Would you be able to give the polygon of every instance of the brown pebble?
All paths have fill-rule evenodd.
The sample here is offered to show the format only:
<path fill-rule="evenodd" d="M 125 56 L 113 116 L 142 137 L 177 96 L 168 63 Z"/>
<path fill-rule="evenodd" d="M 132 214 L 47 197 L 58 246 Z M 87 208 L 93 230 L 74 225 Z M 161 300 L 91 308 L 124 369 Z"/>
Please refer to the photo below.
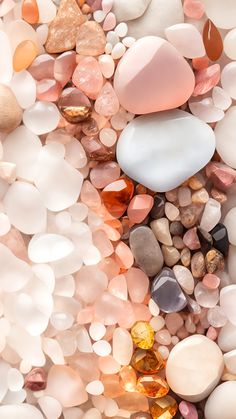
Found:
<path fill-rule="evenodd" d="M 0 112 L 1 116 L 0 121 L 0 131 L 7 133 L 12 131 L 21 124 L 22 117 L 22 110 L 17 101 L 15 96 L 10 88 L 4 85 L 0 84 Z"/>
<path fill-rule="evenodd" d="M 221 203 L 222 204 L 226 202 L 227 200 L 227 195 L 223 192 L 215 188 L 212 188 L 211 193 L 212 198 Z"/>
<path fill-rule="evenodd" d="M 185 245 L 182 238 L 179 236 L 173 236 L 172 241 L 173 239 L 173 245 L 176 249 L 181 250 L 185 247 Z"/>
<path fill-rule="evenodd" d="M 201 278 L 206 274 L 206 270 L 204 256 L 202 252 L 197 252 L 192 256 L 191 263 L 191 269 L 193 277 L 197 278 Z"/>
<path fill-rule="evenodd" d="M 173 235 L 177 236 L 181 236 L 183 234 L 184 228 L 180 221 L 173 221 L 172 223 L 171 221 L 170 228 L 170 233 Z"/>
<path fill-rule="evenodd" d="M 183 265 L 183 266 L 188 267 L 190 266 L 191 258 L 191 253 L 190 251 L 187 247 L 185 248 L 181 251 L 181 261 Z"/>
<path fill-rule="evenodd" d="M 219 270 L 222 271 L 224 268 L 225 263 L 224 261 L 224 257 L 219 251 L 215 249 L 210 249 L 212 250 L 208 251 L 205 257 L 205 261 L 206 267 L 208 273 L 213 273 Z"/>
<path fill-rule="evenodd" d="M 47 378 L 45 372 L 42 368 L 34 368 L 26 375 L 25 380 L 24 388 L 28 389 L 35 392 L 44 390 L 46 388 L 46 384 Z"/>
<path fill-rule="evenodd" d="M 204 208 L 204 205 L 202 204 L 191 204 L 191 205 L 184 207 L 180 208 L 180 215 L 181 221 L 184 227 L 186 228 L 190 228 L 195 226 L 200 218 Z"/>
<path fill-rule="evenodd" d="M 165 263 L 168 267 L 172 267 L 173 266 L 179 261 L 180 257 L 180 252 L 175 248 L 171 246 L 162 245 L 162 252 L 164 259 Z"/>
<path fill-rule="evenodd" d="M 189 179 L 188 184 L 189 187 L 193 190 L 198 190 L 202 188 L 205 184 L 205 180 L 202 174 L 200 173 L 196 175 L 195 175 Z"/>
<path fill-rule="evenodd" d="M 204 188 L 199 189 L 201 190 L 195 191 L 192 195 L 192 203 L 197 204 L 203 204 L 207 203 L 209 199 L 209 195 L 206 189 Z"/>
<path fill-rule="evenodd" d="M 177 188 L 166 192 L 165 195 L 166 199 L 170 202 L 173 203 L 177 201 L 178 199 L 178 190 Z"/>

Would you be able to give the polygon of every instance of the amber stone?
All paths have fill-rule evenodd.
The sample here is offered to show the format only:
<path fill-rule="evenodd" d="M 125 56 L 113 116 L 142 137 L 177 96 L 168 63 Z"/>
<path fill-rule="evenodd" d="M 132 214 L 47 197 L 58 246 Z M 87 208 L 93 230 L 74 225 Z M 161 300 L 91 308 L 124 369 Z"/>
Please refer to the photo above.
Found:
<path fill-rule="evenodd" d="M 86 153 L 86 154 L 90 159 L 101 162 L 109 161 L 114 159 L 114 151 L 111 149 L 104 146 L 98 138 L 85 136 L 81 139 L 81 143 Z"/>
<path fill-rule="evenodd" d="M 173 418 L 176 414 L 178 410 L 178 405 L 176 401 L 173 397 L 167 395 L 167 396 L 157 399 L 153 405 L 151 406 L 150 411 L 151 414 L 153 419 L 169 419 Z"/>
<path fill-rule="evenodd" d="M 134 186 L 132 181 L 125 178 L 121 178 L 113 182 L 105 187 L 102 192 L 101 195 L 104 204 L 108 210 L 114 217 L 118 218 L 123 215 L 127 208 L 129 203 L 133 196 L 134 190 Z"/>
<path fill-rule="evenodd" d="M 138 321 L 132 326 L 131 331 L 131 336 L 133 340 L 133 341 L 139 348 L 144 349 L 151 349 L 154 343 L 154 337 L 155 333 L 153 328 L 152 327 L 148 322 L 144 321 Z"/>
<path fill-rule="evenodd" d="M 34 392 L 44 390 L 46 387 L 46 375 L 43 369 L 41 368 L 34 368 L 26 375 L 25 379 L 24 388 L 29 389 Z"/>
<path fill-rule="evenodd" d="M 22 5 L 22 10 L 21 8 L 22 14 L 22 18 L 27 22 L 30 24 L 37 24 L 39 19 L 39 11 L 38 6 L 36 0 L 23 0 Z"/>
<path fill-rule="evenodd" d="M 224 257 L 221 252 L 220 252 L 216 249 L 212 248 L 209 252 L 208 251 L 205 257 L 205 263 L 207 271 L 207 272 L 212 274 L 218 270 L 222 271 L 224 268 L 225 263 L 224 262 Z"/>
<path fill-rule="evenodd" d="M 203 40 L 207 55 L 211 61 L 217 61 L 220 57 L 222 53 L 223 49 L 223 44 L 222 39 L 220 33 L 216 27 L 210 19 L 208 19 L 205 24 L 203 30 Z"/>
<path fill-rule="evenodd" d="M 132 358 L 131 363 L 135 370 L 143 374 L 152 374 L 156 373 L 165 367 L 165 362 L 158 351 L 150 349 L 148 350 L 137 348 L 134 352 Z"/>
<path fill-rule="evenodd" d="M 88 118 L 91 114 L 92 108 L 91 110 L 91 105 L 90 101 L 85 94 L 76 88 L 67 88 L 63 90 L 58 102 L 58 107 L 60 111 L 63 116 L 69 123 L 76 124 Z"/>
<path fill-rule="evenodd" d="M 131 366 L 123 366 L 119 372 L 120 384 L 125 391 L 130 392 L 136 391 L 136 387 L 137 379 L 136 373 L 133 367 Z"/>
<path fill-rule="evenodd" d="M 28 68 L 36 57 L 38 53 L 38 49 L 36 45 L 33 41 L 29 40 L 26 40 L 22 42 L 16 47 L 13 57 L 13 65 L 14 71 L 19 72 Z"/>
<path fill-rule="evenodd" d="M 136 387 L 139 392 L 150 398 L 158 398 L 163 397 L 167 395 L 169 391 L 169 387 L 166 381 L 162 378 L 156 375 L 146 375 L 139 377 L 139 378 L 137 382 L 137 387 Z"/>

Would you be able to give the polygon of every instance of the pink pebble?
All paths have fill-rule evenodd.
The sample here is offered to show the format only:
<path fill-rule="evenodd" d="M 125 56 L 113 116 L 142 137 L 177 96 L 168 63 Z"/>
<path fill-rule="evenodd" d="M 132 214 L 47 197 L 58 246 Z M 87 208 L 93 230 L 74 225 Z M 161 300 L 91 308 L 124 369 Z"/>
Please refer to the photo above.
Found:
<path fill-rule="evenodd" d="M 152 196 L 145 194 L 141 194 L 133 197 L 128 207 L 128 216 L 131 222 L 136 223 L 140 223 L 145 219 L 152 208 L 153 206 L 154 200 Z"/>
<path fill-rule="evenodd" d="M 115 28 L 116 24 L 116 18 L 114 14 L 115 13 L 109 12 L 111 13 L 108 13 L 104 21 L 103 26 L 103 30 L 105 31 L 109 31 Z"/>
<path fill-rule="evenodd" d="M 120 327 L 122 327 L 128 329 L 132 327 L 136 320 L 133 304 L 129 301 L 124 301 L 123 304 L 123 310 L 120 314 L 118 323 Z"/>
<path fill-rule="evenodd" d="M 91 170 L 90 175 L 90 179 L 92 184 L 98 189 L 103 189 L 104 187 L 118 179 L 120 176 L 120 169 L 119 165 L 115 162 L 104 162 L 106 163 L 101 163 L 96 166 Z"/>
<path fill-rule="evenodd" d="M 236 170 L 233 169 L 220 162 L 209 162 L 205 169 L 207 177 L 209 177 L 212 181 L 215 187 L 219 189 L 224 191 L 228 189 L 232 184 L 236 182 Z"/>
<path fill-rule="evenodd" d="M 73 84 L 81 90 L 91 99 L 96 99 L 102 87 L 103 83 L 103 77 L 97 60 L 93 57 L 84 57 L 78 64 L 73 74 L 72 78 Z"/>
<path fill-rule="evenodd" d="M 27 69 L 33 77 L 34 79 L 39 81 L 43 79 L 53 79 L 54 77 L 54 67 L 55 59 L 51 56 L 48 54 L 44 54 L 37 56 L 29 68 Z"/>
<path fill-rule="evenodd" d="M 91 8 L 92 12 L 97 11 L 95 10 L 100 10 L 102 6 L 101 7 L 102 0 L 87 0 L 86 2 Z"/>
<path fill-rule="evenodd" d="M 102 88 L 97 97 L 95 104 L 95 111 L 99 114 L 105 116 L 111 116 L 116 114 L 119 110 L 119 102 L 116 94 L 111 84 L 112 83 L 106 82 L 104 86 Z"/>
<path fill-rule="evenodd" d="M 146 295 L 147 295 L 149 287 L 149 280 L 147 276 L 142 270 L 137 268 L 131 267 L 125 274 L 127 281 L 128 290 L 131 301 L 135 303 L 142 303 L 144 300 Z"/>
<path fill-rule="evenodd" d="M 93 232 L 93 243 L 100 253 L 103 258 L 110 256 L 114 251 L 114 249 L 112 245 L 110 240 L 108 238 L 107 234 L 102 230 L 95 230 L 97 231 Z"/>
<path fill-rule="evenodd" d="M 109 283 L 108 287 L 108 291 L 113 295 L 123 300 L 127 300 L 127 285 L 125 276 L 121 274 L 113 278 Z"/>
<path fill-rule="evenodd" d="M 149 321 L 151 318 L 151 314 L 148 307 L 144 304 L 140 304 L 136 303 L 137 304 L 133 304 L 133 308 L 136 320 L 137 321 Z"/>
<path fill-rule="evenodd" d="M 122 268 L 128 269 L 133 265 L 134 261 L 133 255 L 130 249 L 125 243 L 121 241 L 117 246 L 115 250 L 115 254 L 116 260 Z"/>
<path fill-rule="evenodd" d="M 12 0 L 4 0 L 4 1 L 0 3 L 0 17 L 2 17 L 9 13 L 15 6 L 15 2 Z"/>
<path fill-rule="evenodd" d="M 61 93 L 62 88 L 61 84 L 57 81 L 53 79 L 43 79 L 38 82 L 36 87 L 37 95 L 37 99 L 43 101 L 54 102 L 58 100 Z"/>
<path fill-rule="evenodd" d="M 211 89 L 217 85 L 220 79 L 220 75 L 221 73 L 219 64 L 214 64 L 202 70 L 200 70 L 196 73 L 195 80 L 195 86 L 193 94 L 193 96 L 203 95 L 204 94 L 211 90 Z"/>
<path fill-rule="evenodd" d="M 190 229 L 184 234 L 183 239 L 184 244 L 191 250 L 196 250 L 200 248 L 201 247 L 197 233 L 197 231 L 196 227 Z"/>
<path fill-rule="evenodd" d="M 205 275 L 202 281 L 203 284 L 208 288 L 213 290 L 218 288 L 220 284 L 220 279 L 218 276 L 209 273 Z"/>
<path fill-rule="evenodd" d="M 193 19 L 201 19 L 205 11 L 205 9 L 204 5 L 201 1 L 197 0 L 185 0 L 183 6 L 183 10 L 186 16 Z"/>
<path fill-rule="evenodd" d="M 55 79 L 59 81 L 63 88 L 68 82 L 69 82 L 74 70 L 75 70 L 76 64 L 76 55 L 75 51 L 67 51 L 55 58 L 54 71 L 54 75 Z"/>
<path fill-rule="evenodd" d="M 89 306 L 79 311 L 77 315 L 77 323 L 80 324 L 88 324 L 92 322 L 94 317 L 94 310 L 92 306 Z"/>
<path fill-rule="evenodd" d="M 196 408 L 192 403 L 184 401 L 181 401 L 179 405 L 179 410 L 182 415 L 184 419 L 198 419 L 198 414 Z"/>
<path fill-rule="evenodd" d="M 102 9 L 105 13 L 109 13 L 111 11 L 113 4 L 113 0 L 102 0 Z"/>
<path fill-rule="evenodd" d="M 206 337 L 207 337 L 212 340 L 214 341 L 216 340 L 218 335 L 217 331 L 214 327 L 210 326 L 208 329 L 207 334 L 206 332 Z"/>

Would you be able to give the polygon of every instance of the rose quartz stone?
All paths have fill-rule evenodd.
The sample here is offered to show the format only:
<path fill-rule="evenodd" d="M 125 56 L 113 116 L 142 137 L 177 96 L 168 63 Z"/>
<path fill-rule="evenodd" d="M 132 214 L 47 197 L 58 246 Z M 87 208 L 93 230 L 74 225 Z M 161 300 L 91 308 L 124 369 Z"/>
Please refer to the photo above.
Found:
<path fill-rule="evenodd" d="M 146 218 L 152 207 L 154 202 L 154 200 L 152 196 L 145 194 L 141 194 L 134 197 L 133 197 L 128 207 L 128 216 L 131 222 L 136 223 L 140 223 Z"/>
<path fill-rule="evenodd" d="M 114 87 L 121 105 L 126 109 L 135 114 L 144 114 L 176 108 L 180 106 L 186 102 L 193 92 L 195 80 L 191 68 L 179 52 L 168 42 L 161 38 L 152 36 L 148 36 L 138 40 L 129 48 L 120 61 L 117 67 L 114 78 Z"/>
<path fill-rule="evenodd" d="M 60 82 L 60 84 L 64 87 L 69 81 L 76 66 L 76 55 L 75 51 L 67 51 L 55 58 L 54 71 L 54 76 L 56 80 Z"/>
<path fill-rule="evenodd" d="M 72 79 L 73 83 L 91 99 L 96 99 L 102 87 L 103 83 L 103 78 L 101 70 L 97 60 L 93 57 L 85 57 L 80 61 L 75 70 L 73 74 Z"/>
<path fill-rule="evenodd" d="M 220 278 L 214 274 L 211 274 L 209 273 L 205 275 L 202 281 L 205 286 L 210 289 L 217 289 L 219 287 L 220 283 Z"/>
<path fill-rule="evenodd" d="M 102 88 L 96 100 L 95 105 L 95 111 L 100 115 L 106 116 L 110 116 L 114 115 L 118 112 L 119 108 L 119 102 L 116 94 L 112 86 L 109 82 L 106 82 L 104 86 Z"/>
<path fill-rule="evenodd" d="M 147 275 L 140 269 L 132 267 L 125 274 L 127 281 L 128 290 L 131 301 L 135 303 L 142 303 L 144 300 L 149 288 L 149 280 Z"/>
<path fill-rule="evenodd" d="M 197 0 L 185 0 L 183 6 L 183 10 L 186 16 L 193 19 L 201 19 L 202 15 L 203 16 L 205 9 L 204 5 L 201 1 Z"/>
<path fill-rule="evenodd" d="M 179 408 L 180 412 L 182 415 L 184 419 L 198 419 L 198 413 L 194 404 L 185 401 L 181 401 L 180 405 L 179 403 Z"/>
<path fill-rule="evenodd" d="M 193 94 L 193 96 L 203 95 L 209 91 L 219 83 L 220 77 L 221 72 L 219 64 L 213 64 L 213 65 L 198 71 L 196 74 L 196 82 Z"/>
<path fill-rule="evenodd" d="M 37 82 L 37 99 L 41 101 L 46 101 L 53 102 L 57 101 L 60 95 L 62 88 L 62 87 L 59 82 L 53 79 L 43 79 Z"/>

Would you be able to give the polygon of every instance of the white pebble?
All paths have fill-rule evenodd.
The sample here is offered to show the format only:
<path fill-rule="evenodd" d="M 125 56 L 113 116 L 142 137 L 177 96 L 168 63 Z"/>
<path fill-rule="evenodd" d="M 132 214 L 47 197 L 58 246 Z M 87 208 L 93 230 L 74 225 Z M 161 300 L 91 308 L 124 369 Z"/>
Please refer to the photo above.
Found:
<path fill-rule="evenodd" d="M 62 412 L 62 408 L 60 403 L 55 398 L 48 396 L 43 396 L 38 399 L 38 403 L 47 419 L 58 419 L 60 416 Z"/>
<path fill-rule="evenodd" d="M 87 384 L 86 389 L 87 392 L 92 395 L 101 395 L 103 393 L 104 389 L 103 383 L 99 380 L 95 380 Z"/>
<path fill-rule="evenodd" d="M 57 128 L 58 124 L 60 120 L 60 114 L 57 106 L 53 103 L 41 101 L 37 101 L 35 104 L 25 110 L 23 116 L 23 120 L 26 127 L 34 133 L 38 135 L 44 134 L 52 131 Z"/>
<path fill-rule="evenodd" d="M 61 235 L 55 234 L 37 234 L 30 240 L 28 248 L 28 253 L 30 260 L 36 263 L 46 263 L 56 261 L 62 259 L 70 254 L 74 250 L 74 246 L 72 242 L 67 238 Z"/>
<path fill-rule="evenodd" d="M 148 306 L 149 306 L 149 310 L 152 315 L 154 316 L 158 316 L 160 312 L 160 310 L 158 306 L 154 301 L 154 300 L 150 298 Z"/>
<path fill-rule="evenodd" d="M 104 77 L 108 79 L 112 77 L 114 73 L 115 66 L 113 58 L 110 55 L 104 54 L 100 56 L 99 57 L 98 61 L 99 61 L 100 68 Z"/>
<path fill-rule="evenodd" d="M 232 61 L 224 67 L 221 73 L 221 80 L 222 88 L 229 94 L 232 99 L 236 99 L 236 61 Z"/>
<path fill-rule="evenodd" d="M 17 100 L 20 106 L 24 109 L 25 109 L 31 106 L 35 103 L 36 99 L 36 82 L 28 71 L 20 71 L 22 72 L 15 73 L 11 81 L 11 88 L 16 97 Z"/>
<path fill-rule="evenodd" d="M 168 347 L 164 346 L 162 346 L 162 345 L 158 347 L 158 351 L 161 355 L 163 359 L 167 359 L 169 356 L 169 351 Z"/>
<path fill-rule="evenodd" d="M 116 142 L 117 138 L 117 134 L 116 131 L 110 128 L 104 128 L 100 131 L 99 136 L 100 140 L 104 145 L 108 147 L 112 147 Z"/>
<path fill-rule="evenodd" d="M 122 43 L 128 48 L 129 48 L 133 45 L 136 40 L 134 37 L 125 37 L 124 39 L 123 37 Z"/>
<path fill-rule="evenodd" d="M 106 16 L 106 12 L 105 12 L 101 10 L 98 10 L 93 13 L 93 17 L 96 22 L 100 23 L 104 20 Z"/>
<path fill-rule="evenodd" d="M 112 50 L 112 44 L 110 43 L 106 43 L 105 49 L 105 53 L 107 54 L 111 54 Z"/>
<path fill-rule="evenodd" d="M 122 38 L 126 36 L 128 31 L 128 27 L 126 23 L 122 22 L 118 24 L 115 29 L 115 32 L 117 36 Z"/>
<path fill-rule="evenodd" d="M 10 391 L 17 391 L 21 390 L 24 384 L 24 380 L 23 376 L 19 370 L 15 368 L 12 368 L 8 370 L 7 379 L 8 383 L 8 387 Z"/>
<path fill-rule="evenodd" d="M 68 209 L 72 217 L 75 221 L 82 221 L 87 217 L 88 213 L 88 208 L 85 204 L 81 203 L 76 203 Z"/>
<path fill-rule="evenodd" d="M 105 336 L 106 331 L 106 327 L 101 323 L 99 322 L 92 322 L 89 328 L 89 333 L 91 337 L 94 341 L 97 341 L 101 339 Z"/>
<path fill-rule="evenodd" d="M 92 346 L 95 353 L 100 356 L 105 357 L 103 356 L 108 356 L 111 352 L 111 347 L 110 343 L 104 340 L 100 340 L 96 342 L 92 345 Z"/>
<path fill-rule="evenodd" d="M 212 91 L 212 97 L 214 104 L 216 107 L 225 111 L 226 110 L 231 106 L 232 102 L 232 100 L 229 94 L 219 86 L 215 86 Z"/>
<path fill-rule="evenodd" d="M 106 36 L 107 43 L 110 43 L 112 46 L 113 48 L 119 41 L 119 37 L 117 33 L 113 31 L 109 31 Z"/>
<path fill-rule="evenodd" d="M 98 409 L 94 408 L 92 408 L 88 410 L 87 411 L 82 418 L 83 419 L 102 419 L 101 413 L 100 413 Z"/>
<path fill-rule="evenodd" d="M 120 59 L 124 54 L 126 50 L 125 45 L 120 42 L 118 42 L 113 48 L 111 54 L 113 59 Z"/>
<path fill-rule="evenodd" d="M 8 233 L 11 227 L 11 225 L 8 217 L 5 213 L 1 212 L 0 213 L 0 236 L 3 236 Z"/>
<path fill-rule="evenodd" d="M 109 417 L 113 417 L 117 415 L 119 411 L 119 407 L 116 401 L 112 399 L 108 398 L 106 400 L 105 411 L 104 409 L 105 416 Z"/>
<path fill-rule="evenodd" d="M 57 313 L 53 313 L 50 319 L 51 323 L 56 330 L 60 330 L 61 331 L 69 329 L 73 324 L 74 322 L 74 317 L 69 313 L 55 312 Z"/>
<path fill-rule="evenodd" d="M 208 232 L 212 230 L 219 221 L 221 217 L 221 206 L 219 202 L 211 198 L 210 198 L 206 204 L 203 213 L 200 224 L 200 227 L 207 231 Z"/>
<path fill-rule="evenodd" d="M 150 323 L 154 330 L 157 331 L 161 330 L 165 325 L 165 319 L 161 316 L 157 315 L 159 316 L 153 317 L 150 321 Z"/>

